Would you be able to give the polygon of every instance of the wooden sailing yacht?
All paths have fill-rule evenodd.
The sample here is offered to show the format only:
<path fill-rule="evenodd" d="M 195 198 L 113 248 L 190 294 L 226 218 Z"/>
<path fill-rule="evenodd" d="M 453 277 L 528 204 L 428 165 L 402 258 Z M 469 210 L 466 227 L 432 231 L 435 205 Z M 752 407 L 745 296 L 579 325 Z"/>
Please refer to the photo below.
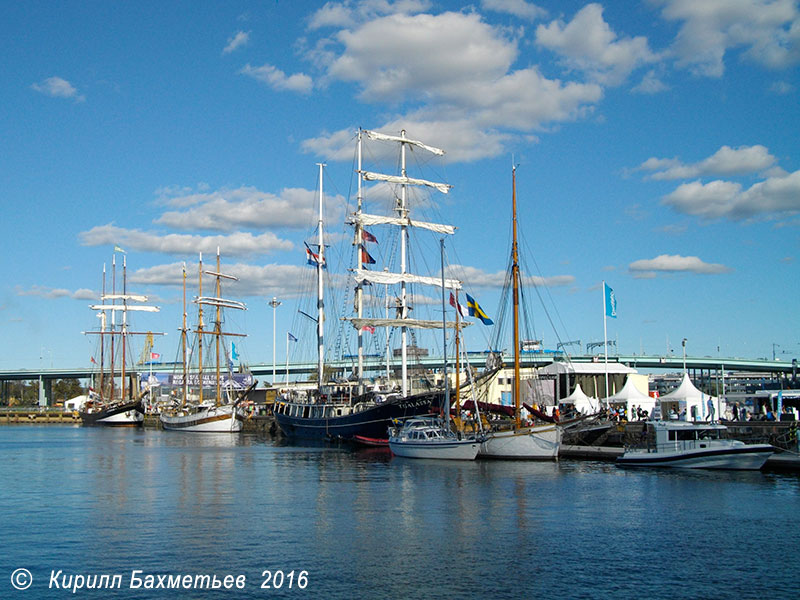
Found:
<path fill-rule="evenodd" d="M 289 391 L 276 401 L 274 412 L 276 421 L 284 434 L 294 437 L 351 439 L 356 436 L 375 439 L 386 439 L 392 420 L 427 414 L 440 410 L 443 391 L 436 389 L 413 394 L 409 386 L 408 363 L 409 332 L 411 328 L 440 329 L 441 322 L 416 319 L 409 317 L 408 286 L 414 284 L 439 286 L 443 283 L 435 278 L 410 273 L 407 240 L 408 230 L 414 228 L 452 235 L 454 226 L 412 220 L 407 203 L 408 186 L 424 186 L 447 194 L 450 185 L 409 177 L 406 168 L 406 152 L 411 147 L 440 156 L 444 151 L 406 137 L 405 130 L 398 136 L 363 130 L 358 131 L 358 206 L 347 222 L 354 227 L 354 244 L 358 247 L 353 271 L 356 283 L 356 315 L 349 319 L 358 335 L 357 387 L 336 385 L 324 381 L 323 331 L 325 319 L 321 287 L 324 258 L 324 240 L 322 236 L 322 165 L 320 165 L 320 200 L 319 253 L 316 257 L 318 288 L 318 388 L 309 392 Z M 399 328 L 401 340 L 400 349 L 401 367 L 398 385 L 388 390 L 367 389 L 365 381 L 363 336 L 366 328 Z M 370 262 L 363 249 L 365 226 L 386 225 L 398 228 L 400 252 L 399 272 L 365 268 Z M 365 136 L 371 139 L 400 145 L 400 175 L 387 175 L 364 170 L 362 166 L 362 142 Z M 398 186 L 396 214 L 390 216 L 367 214 L 362 209 L 363 198 L 362 181 L 381 181 Z M 397 314 L 395 318 L 384 317 L 372 318 L 364 315 L 363 286 L 372 284 L 390 286 L 397 290 Z M 460 281 L 446 280 L 444 284 L 448 289 L 460 289 Z"/>
<path fill-rule="evenodd" d="M 112 282 L 110 294 L 106 290 L 106 270 L 103 266 L 102 289 L 99 304 L 91 306 L 100 320 L 100 330 L 85 332 L 87 334 L 98 335 L 99 361 L 92 359 L 98 370 L 93 376 L 93 384 L 89 393 L 89 399 L 79 414 L 84 425 L 100 425 L 120 427 L 129 427 L 141 425 L 143 417 L 138 381 L 138 374 L 128 365 L 131 353 L 130 337 L 137 335 L 153 335 L 152 332 L 136 332 L 129 329 L 128 312 L 157 312 L 160 308 L 144 304 L 148 300 L 147 296 L 129 293 L 127 289 L 127 276 L 126 259 L 123 255 L 122 278 L 122 291 L 118 293 L 116 287 L 116 253 L 112 260 Z"/>
<path fill-rule="evenodd" d="M 204 271 L 201 253 L 199 258 L 198 279 L 198 296 L 194 301 L 198 307 L 198 320 L 195 332 L 196 347 L 190 349 L 186 307 L 186 272 L 183 268 L 183 287 L 184 305 L 181 341 L 182 363 L 182 374 L 173 377 L 173 384 L 180 389 L 174 406 L 160 414 L 160 419 L 163 429 L 186 432 L 217 433 L 239 432 L 242 428 L 242 422 L 237 413 L 237 407 L 256 385 L 250 373 L 233 373 L 226 337 L 244 337 L 244 334 L 222 332 L 223 309 L 246 310 L 244 303 L 222 297 L 221 280 L 237 280 L 236 277 L 221 272 L 219 247 L 216 258 L 216 270 Z M 203 274 L 211 276 L 215 281 L 214 296 L 203 296 Z M 210 331 L 205 328 L 204 306 L 212 306 L 214 316 L 213 327 Z M 207 349 L 214 359 L 208 369 L 204 368 L 204 353 Z M 194 353 L 197 359 L 194 367 L 190 367 L 190 357 Z"/>
<path fill-rule="evenodd" d="M 510 428 L 489 432 L 480 449 L 479 457 L 491 458 L 557 460 L 562 434 L 561 427 L 552 423 L 524 427 L 521 421 L 521 394 L 519 320 L 519 302 L 520 272 L 518 258 L 516 190 L 516 167 L 512 171 L 512 246 L 511 269 L 513 308 L 514 381 L 513 395 L 514 403 L 514 420 Z"/>

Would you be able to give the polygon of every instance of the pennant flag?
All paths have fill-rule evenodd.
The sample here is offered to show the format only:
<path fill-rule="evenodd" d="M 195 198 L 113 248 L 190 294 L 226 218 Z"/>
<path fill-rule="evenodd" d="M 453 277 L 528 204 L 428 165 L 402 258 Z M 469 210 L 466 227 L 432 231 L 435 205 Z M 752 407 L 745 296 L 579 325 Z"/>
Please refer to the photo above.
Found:
<path fill-rule="evenodd" d="M 236 348 L 234 342 L 231 342 L 231 359 L 234 360 L 238 360 L 239 358 L 239 353 L 238 353 Z"/>
<path fill-rule="evenodd" d="M 153 360 L 159 360 L 161 357 L 162 356 L 158 353 L 151 352 L 150 355 L 150 359 Z"/>
<path fill-rule="evenodd" d="M 361 247 L 361 262 L 365 264 L 375 264 L 376 262 L 374 258 L 370 256 L 370 255 L 362 244 Z"/>
<path fill-rule="evenodd" d="M 94 357 L 92 356 L 90 359 L 91 363 L 96 364 L 97 364 L 97 363 Z"/>
<path fill-rule="evenodd" d="M 119 246 L 115 244 L 114 248 L 114 252 L 119 252 L 124 254 L 127 252 Z"/>
<path fill-rule="evenodd" d="M 612 288 L 610 288 L 604 281 L 605 307 L 605 315 L 614 318 L 618 317 L 617 316 L 617 303 L 615 294 Z"/>
<path fill-rule="evenodd" d="M 483 324 L 488 325 L 493 325 L 493 322 L 486 314 L 474 299 L 468 294 L 466 294 L 467 304 L 469 316 L 476 317 L 480 319 Z"/>
<path fill-rule="evenodd" d="M 465 317 L 469 316 L 469 310 L 461 304 L 456 302 L 455 297 L 451 291 L 449 301 L 450 305 L 454 307 L 460 315 L 461 317 Z"/>
<path fill-rule="evenodd" d="M 366 331 L 372 334 L 374 334 L 375 330 L 375 327 L 373 326 L 365 326 L 361 328 L 363 329 L 361 330 Z"/>
<path fill-rule="evenodd" d="M 376 237 L 372 234 L 366 230 L 362 230 L 362 241 L 367 242 L 379 243 Z"/>
<path fill-rule="evenodd" d="M 293 333 L 287 332 L 287 337 L 289 341 L 297 342 L 298 340 L 299 339 L 292 334 Z"/>
<path fill-rule="evenodd" d="M 321 264 L 322 268 L 326 268 L 324 257 L 320 259 L 319 255 L 311 250 L 307 243 L 304 242 L 306 248 L 307 264 L 314 266 Z"/>

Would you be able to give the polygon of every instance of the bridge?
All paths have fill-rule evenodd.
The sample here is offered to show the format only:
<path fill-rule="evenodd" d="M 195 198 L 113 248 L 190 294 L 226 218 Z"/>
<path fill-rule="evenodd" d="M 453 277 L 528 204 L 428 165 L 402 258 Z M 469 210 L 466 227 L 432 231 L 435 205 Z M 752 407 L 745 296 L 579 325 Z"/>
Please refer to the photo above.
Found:
<path fill-rule="evenodd" d="M 640 355 L 616 355 L 608 357 L 609 363 L 618 363 L 643 371 L 683 371 L 684 365 L 688 371 L 728 372 L 760 374 L 770 378 L 797 377 L 797 358 L 790 361 L 725 357 L 688 357 L 676 356 Z M 28 369 L 0 371 L 0 404 L 6 404 L 13 393 L 14 382 L 29 381 L 39 381 L 40 405 L 52 405 L 52 383 L 60 379 L 90 380 L 94 371 L 87 367 L 70 367 L 72 368 Z M 260 382 L 261 386 L 280 385 L 285 381 L 305 380 L 317 371 L 317 362 L 298 362 L 287 365 L 275 365 L 275 381 L 272 382 L 273 365 L 265 363 L 249 365 L 249 369 Z M 521 357 L 522 367 L 542 367 L 554 362 L 591 363 L 604 363 L 604 357 L 596 355 L 581 355 L 566 357 L 563 353 L 524 352 Z M 326 362 L 326 367 L 331 377 L 346 378 L 355 371 L 356 363 L 355 357 Z M 425 356 L 411 359 L 411 368 L 434 372 L 442 369 L 442 358 Z M 379 376 L 386 371 L 385 359 L 377 357 L 366 357 L 364 362 L 366 375 L 373 377 Z M 173 363 L 155 363 L 137 367 L 138 372 L 172 373 L 180 370 L 180 365 Z M 468 352 L 469 364 L 479 369 L 485 366 L 487 352 Z M 503 356 L 507 364 L 511 362 L 509 356 Z"/>

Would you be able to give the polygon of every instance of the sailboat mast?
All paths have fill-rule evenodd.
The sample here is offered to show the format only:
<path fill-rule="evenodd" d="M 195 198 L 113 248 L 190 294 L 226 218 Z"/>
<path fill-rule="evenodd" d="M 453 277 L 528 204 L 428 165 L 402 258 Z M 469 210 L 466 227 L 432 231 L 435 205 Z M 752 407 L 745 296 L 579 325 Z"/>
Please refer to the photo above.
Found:
<path fill-rule="evenodd" d="M 443 345 L 443 373 L 445 393 L 443 409 L 445 413 L 446 430 L 450 431 L 450 391 L 448 373 L 447 346 L 447 337 L 446 302 L 445 298 L 447 291 L 445 283 L 445 251 L 444 238 L 440 238 L 441 257 L 442 303 L 442 323 Z"/>
<path fill-rule="evenodd" d="M 110 344 L 110 381 L 111 385 L 109 402 L 113 402 L 115 395 L 115 350 L 116 318 L 115 316 L 116 312 L 112 307 L 111 314 L 111 326 L 110 331 L 111 335 Z M 116 303 L 116 298 L 113 298 L 116 294 L 116 254 L 113 255 L 112 261 L 112 305 Z"/>
<path fill-rule="evenodd" d="M 100 391 L 100 396 L 103 400 L 105 396 L 104 366 L 105 364 L 104 356 L 105 352 L 106 315 L 105 311 L 101 310 L 99 314 L 101 321 L 100 346 L 100 383 L 99 387 Z M 106 290 L 106 265 L 104 262 L 103 267 L 102 285 L 101 300 L 100 304 L 102 305 L 104 301 Z"/>
<path fill-rule="evenodd" d="M 188 367 L 187 344 L 187 317 L 186 294 L 186 265 L 184 261 L 182 271 L 183 308 L 182 327 L 182 357 L 183 379 L 183 391 L 181 405 L 185 407 L 188 396 Z"/>
<path fill-rule="evenodd" d="M 512 274 L 513 296 L 513 332 L 514 354 L 514 397 L 515 421 L 517 429 L 521 426 L 520 413 L 520 354 L 519 331 L 519 281 L 520 277 L 518 259 L 517 232 L 516 182 L 515 176 L 516 172 L 516 167 L 512 166 L 512 220 L 513 224 L 512 229 Z"/>
<path fill-rule="evenodd" d="M 362 153 L 363 131 L 360 127 L 358 133 L 357 156 L 358 171 L 357 196 L 357 214 L 361 214 L 363 201 L 362 180 Z M 362 244 L 364 243 L 363 226 L 360 222 L 360 220 L 356 220 L 355 232 L 356 256 L 356 269 L 360 271 L 363 267 L 363 260 Z M 363 326 L 357 332 L 358 374 L 359 383 L 363 378 Z M 363 316 L 363 297 L 362 282 L 359 282 L 356 287 L 356 306 L 357 318 L 361 319 Z"/>
<path fill-rule="evenodd" d="M 324 365 L 324 326 L 323 269 L 325 258 L 323 224 L 323 173 L 324 163 L 316 163 L 319 167 L 319 208 L 318 231 L 318 245 L 317 280 L 318 320 L 317 326 L 318 338 L 318 387 L 321 387 L 323 383 Z"/>
<path fill-rule="evenodd" d="M 122 346 L 121 355 L 122 359 L 121 374 L 121 400 L 126 402 L 126 349 L 127 327 L 127 296 L 126 273 L 126 257 L 123 255 L 123 276 L 122 301 L 123 305 L 121 331 L 121 342 Z"/>
<path fill-rule="evenodd" d="M 198 324 L 197 329 L 198 351 L 198 369 L 199 403 L 202 404 L 203 400 L 203 326 L 203 311 L 202 304 L 198 302 Z M 202 297 L 202 251 L 199 255 L 198 272 L 199 281 L 198 284 L 198 298 Z"/>
<path fill-rule="evenodd" d="M 217 303 L 215 309 L 215 329 L 214 333 L 215 337 L 216 354 L 215 359 L 216 370 L 215 374 L 216 378 L 216 394 L 215 403 L 218 407 L 221 402 L 220 365 L 221 345 L 221 305 Z M 216 260 L 216 275 L 215 294 L 218 299 L 222 297 L 221 292 L 221 279 L 220 250 L 218 245 Z"/>
<path fill-rule="evenodd" d="M 401 393 L 404 398 L 408 395 L 407 377 L 407 328 L 404 324 L 401 328 Z M 400 272 L 404 276 L 407 272 L 407 227 L 404 221 L 400 228 L 401 243 Z M 401 318 L 406 320 L 408 316 L 406 289 L 406 283 L 404 278 L 401 282 L 400 304 Z M 401 219 L 405 219 L 408 213 L 407 208 L 407 186 L 404 182 L 401 186 L 401 193 L 399 211 L 399 215 Z M 401 141 L 401 178 L 407 178 L 406 159 L 406 143 Z M 400 138 L 406 138 L 406 131 L 402 129 Z"/>

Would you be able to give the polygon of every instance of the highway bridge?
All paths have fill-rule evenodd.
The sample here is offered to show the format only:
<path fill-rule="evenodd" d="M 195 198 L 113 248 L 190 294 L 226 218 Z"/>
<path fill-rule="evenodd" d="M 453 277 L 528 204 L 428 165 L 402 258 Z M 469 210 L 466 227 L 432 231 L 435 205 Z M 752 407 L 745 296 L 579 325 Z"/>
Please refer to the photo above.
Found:
<path fill-rule="evenodd" d="M 690 372 L 716 372 L 763 374 L 766 379 L 788 377 L 796 380 L 798 363 L 796 358 L 791 361 L 726 357 L 695 357 L 644 355 L 617 355 L 608 357 L 609 363 L 620 363 L 643 372 L 681 372 L 685 368 Z M 0 371 L 0 404 L 7 404 L 9 397 L 13 396 L 14 382 L 25 381 L 40 381 L 40 404 L 50 404 L 52 383 L 59 379 L 76 379 L 88 381 L 94 372 L 88 367 L 26 369 Z M 559 353 L 547 353 L 527 352 L 522 355 L 522 367 L 544 366 L 557 361 L 579 363 L 603 363 L 604 357 L 596 355 L 582 355 L 566 357 Z M 284 364 L 274 366 L 275 386 L 287 381 L 304 380 L 317 371 L 317 363 L 290 363 L 288 367 Z M 325 363 L 332 378 L 346 378 L 354 372 L 356 365 L 354 357 Z M 259 387 L 268 387 L 273 380 L 273 365 L 264 363 L 250 365 L 249 369 L 260 382 Z M 424 356 L 410 359 L 411 368 L 433 371 L 442 370 L 442 358 Z M 385 372 L 385 359 L 368 356 L 365 360 L 365 371 L 368 376 L 375 377 Z M 139 366 L 139 372 L 171 373 L 179 371 L 180 366 L 173 363 L 156 363 Z M 487 352 L 469 352 L 468 359 L 470 364 L 479 369 L 485 365 Z M 504 359 L 508 365 L 512 360 L 505 356 Z"/>

